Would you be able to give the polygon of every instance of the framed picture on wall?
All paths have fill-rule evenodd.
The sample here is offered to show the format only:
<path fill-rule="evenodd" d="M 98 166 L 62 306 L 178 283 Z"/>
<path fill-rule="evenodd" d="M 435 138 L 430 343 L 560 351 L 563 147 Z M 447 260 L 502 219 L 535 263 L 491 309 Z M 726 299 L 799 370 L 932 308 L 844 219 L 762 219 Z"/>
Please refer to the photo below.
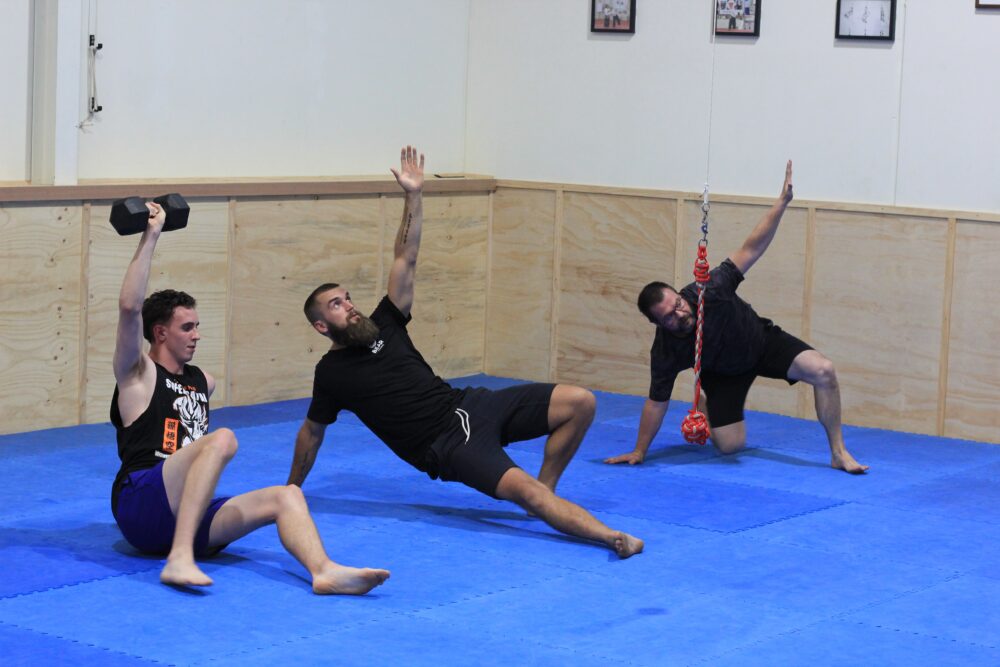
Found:
<path fill-rule="evenodd" d="M 760 36 L 760 22 L 761 0 L 713 0 L 715 7 L 715 35 L 733 35 Z"/>
<path fill-rule="evenodd" d="M 590 0 L 591 8 L 591 32 L 628 33 L 635 33 L 636 0 Z"/>
<path fill-rule="evenodd" d="M 995 8 L 1000 9 L 1000 0 L 976 0 L 976 8 Z"/>
<path fill-rule="evenodd" d="M 896 7 L 896 0 L 837 0 L 837 13 L 835 33 L 835 37 L 839 39 L 877 40 L 894 41 L 894 34 Z"/>

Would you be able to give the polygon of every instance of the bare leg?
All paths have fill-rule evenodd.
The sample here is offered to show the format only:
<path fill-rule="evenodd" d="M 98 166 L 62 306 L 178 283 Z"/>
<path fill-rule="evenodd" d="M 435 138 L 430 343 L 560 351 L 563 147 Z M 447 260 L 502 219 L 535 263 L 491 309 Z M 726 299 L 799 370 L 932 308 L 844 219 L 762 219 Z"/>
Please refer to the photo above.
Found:
<path fill-rule="evenodd" d="M 559 479 L 570 461 L 578 449 L 594 417 L 596 409 L 596 399 L 591 391 L 576 386 L 559 384 L 554 388 L 550 401 L 548 416 L 550 434 L 545 446 L 544 457 L 538 476 L 539 481 L 554 492 Z"/>
<path fill-rule="evenodd" d="M 309 511 L 304 495 L 298 486 L 289 485 L 264 488 L 231 498 L 217 512 L 210 527 L 209 546 L 219 546 L 227 544 L 265 525 L 276 523 L 279 537 L 286 550 L 308 570 L 312 578 L 313 591 L 318 594 L 364 594 L 389 578 L 390 572 L 384 569 L 354 568 L 337 564 L 328 557 Z"/>
<path fill-rule="evenodd" d="M 816 412 L 819 420 L 826 432 L 831 453 L 831 467 L 854 474 L 862 474 L 868 470 L 869 466 L 859 464 L 847 450 L 842 436 L 841 407 L 839 385 L 833 364 L 816 350 L 807 350 L 796 356 L 787 374 L 790 379 L 805 381 L 813 386 Z"/>
<path fill-rule="evenodd" d="M 728 455 L 733 454 L 741 450 L 745 447 L 746 439 L 746 434 L 745 421 L 741 421 L 719 427 L 711 427 L 711 441 L 720 453 Z"/>
<path fill-rule="evenodd" d="M 514 502 L 529 512 L 538 516 L 555 529 L 567 534 L 603 543 L 618 554 L 622 558 L 627 558 L 642 551 L 644 547 L 643 541 L 625 533 L 609 528 L 580 506 L 556 496 L 548 486 L 532 477 L 519 468 L 511 468 L 503 475 L 496 489 L 496 496 Z"/>
<path fill-rule="evenodd" d="M 745 421 L 741 421 L 721 426 L 711 426 L 710 430 L 710 440 L 719 452 L 725 455 L 735 454 L 744 448 L 746 443 L 746 432 Z M 708 409 L 708 399 L 703 392 L 700 397 L 700 405 L 708 420 L 711 425 L 711 416 Z"/>
<path fill-rule="evenodd" d="M 163 479 L 170 507 L 176 519 L 175 530 L 171 549 L 160 578 L 163 583 L 190 586 L 206 586 L 212 584 L 212 580 L 199 569 L 194 560 L 194 540 L 206 508 L 214 493 L 221 472 L 236 453 L 237 445 L 235 436 L 230 429 L 220 429 L 180 449 L 164 462 Z"/>

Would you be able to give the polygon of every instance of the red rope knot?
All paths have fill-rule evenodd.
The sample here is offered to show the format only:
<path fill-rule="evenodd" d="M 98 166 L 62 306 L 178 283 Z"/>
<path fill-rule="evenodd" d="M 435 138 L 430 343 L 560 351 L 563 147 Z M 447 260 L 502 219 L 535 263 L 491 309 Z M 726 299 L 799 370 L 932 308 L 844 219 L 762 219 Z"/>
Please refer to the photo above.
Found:
<path fill-rule="evenodd" d="M 710 276 L 710 266 L 707 257 L 707 246 L 700 242 L 698 248 L 698 255 L 694 267 L 694 276 L 697 283 L 708 283 Z"/>
<path fill-rule="evenodd" d="M 695 408 L 691 408 L 688 414 L 684 419 L 681 426 L 681 430 L 684 437 L 687 442 L 700 445 L 705 445 L 710 435 L 710 431 L 706 416 L 705 414 Z"/>

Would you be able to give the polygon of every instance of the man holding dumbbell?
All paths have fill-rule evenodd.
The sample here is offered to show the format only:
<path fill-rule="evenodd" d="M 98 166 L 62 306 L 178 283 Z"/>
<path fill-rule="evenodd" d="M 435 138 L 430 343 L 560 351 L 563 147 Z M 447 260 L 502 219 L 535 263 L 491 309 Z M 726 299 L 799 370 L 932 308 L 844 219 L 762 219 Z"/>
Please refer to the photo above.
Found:
<path fill-rule="evenodd" d="M 231 542 L 263 526 L 276 522 L 282 544 L 311 574 L 313 592 L 320 594 L 364 594 L 390 577 L 388 570 L 345 567 L 328 559 L 300 488 L 294 485 L 270 487 L 228 498 L 212 498 L 222 471 L 236 453 L 237 441 L 232 431 L 224 428 L 208 433 L 209 398 L 215 387 L 215 379 L 191 364 L 200 336 L 195 300 L 185 293 L 165 289 L 145 299 L 154 249 L 168 216 L 161 204 L 147 203 L 147 224 L 125 276 L 120 295 L 120 309 L 113 363 L 116 385 L 111 407 L 111 419 L 116 428 L 118 449 L 122 464 L 112 489 L 112 511 L 125 539 L 142 552 L 168 555 L 159 579 L 165 584 L 204 587 L 213 582 L 197 565 L 194 557 L 215 554 Z M 143 351 L 143 337 L 151 344 L 148 352 Z"/>

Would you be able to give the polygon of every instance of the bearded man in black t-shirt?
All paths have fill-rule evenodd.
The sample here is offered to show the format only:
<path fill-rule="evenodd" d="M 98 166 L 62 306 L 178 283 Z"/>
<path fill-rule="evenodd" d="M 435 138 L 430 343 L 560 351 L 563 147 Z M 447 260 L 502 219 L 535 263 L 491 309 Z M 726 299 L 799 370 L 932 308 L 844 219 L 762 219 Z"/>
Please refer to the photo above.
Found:
<path fill-rule="evenodd" d="M 749 388 L 757 376 L 784 379 L 791 385 L 801 380 L 813 386 L 817 416 L 826 431 L 831 453 L 831 467 L 855 474 L 862 474 L 869 468 L 859 464 L 847 450 L 842 435 L 839 385 L 833 363 L 807 344 L 782 330 L 770 320 L 761 317 L 735 293 L 745 275 L 766 250 L 774 236 L 786 208 L 793 198 L 792 164 L 789 160 L 780 196 L 740 248 L 711 272 L 704 297 L 703 347 L 701 381 L 707 400 L 707 412 L 713 444 L 724 454 L 733 454 L 745 446 L 746 434 L 743 410 Z M 697 288 L 693 282 L 678 292 L 665 283 L 653 281 L 643 289 L 638 300 L 638 308 L 657 328 L 651 352 L 651 382 L 648 397 L 642 411 L 636 445 L 632 452 L 606 459 L 606 463 L 641 464 L 662 423 L 677 374 L 694 365 Z"/>
<path fill-rule="evenodd" d="M 594 416 L 596 401 L 591 391 L 568 385 L 526 384 L 495 391 L 473 388 L 456 390 L 437 377 L 412 343 L 405 326 L 410 321 L 416 263 L 422 229 L 422 195 L 424 156 L 409 146 L 402 149 L 400 170 L 390 169 L 406 194 L 403 216 L 395 241 L 395 256 L 388 279 L 388 292 L 368 319 L 355 308 L 348 290 L 333 282 L 318 286 L 308 297 L 303 309 L 308 320 L 317 331 L 331 340 L 331 348 L 316 365 L 311 406 L 296 439 L 295 452 L 288 483 L 303 485 L 327 431 L 342 409 L 351 411 L 403 460 L 435 479 L 459 481 L 490 496 L 514 502 L 561 532 L 605 544 L 624 559 L 643 550 L 643 540 L 609 528 L 582 508 L 555 495 L 558 480 L 578 448 Z M 509 458 L 504 448 L 510 442 L 536 438 L 547 434 L 543 463 L 537 479 L 526 473 Z"/>

